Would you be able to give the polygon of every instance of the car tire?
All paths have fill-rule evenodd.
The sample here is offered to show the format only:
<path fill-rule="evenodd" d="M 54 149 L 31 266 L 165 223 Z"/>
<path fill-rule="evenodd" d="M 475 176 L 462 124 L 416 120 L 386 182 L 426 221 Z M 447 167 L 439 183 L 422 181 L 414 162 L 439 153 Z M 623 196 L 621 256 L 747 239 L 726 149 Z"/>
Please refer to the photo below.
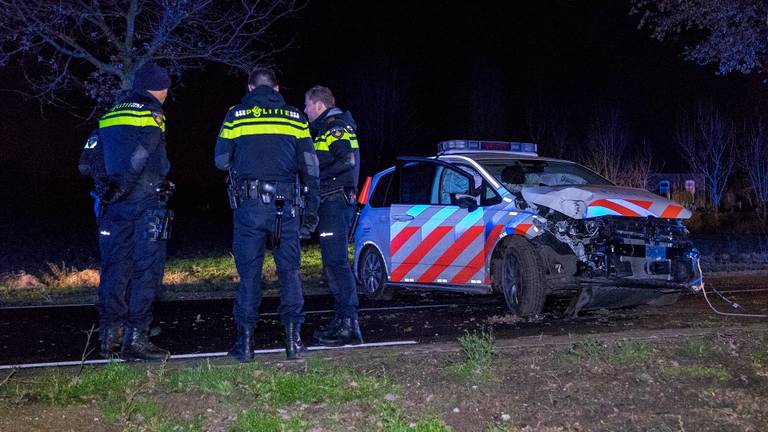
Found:
<path fill-rule="evenodd" d="M 501 279 L 499 285 L 504 296 L 509 310 L 517 316 L 525 317 L 539 314 L 543 309 L 546 296 L 546 287 L 542 269 L 536 252 L 532 244 L 526 239 L 515 234 L 508 239 L 503 250 L 500 272 L 497 273 Z"/>
<path fill-rule="evenodd" d="M 390 300 L 393 295 L 393 288 L 385 284 L 388 280 L 385 264 L 381 255 L 375 247 L 368 246 L 361 252 L 358 268 L 359 282 L 360 280 L 359 291 L 371 300 Z"/>

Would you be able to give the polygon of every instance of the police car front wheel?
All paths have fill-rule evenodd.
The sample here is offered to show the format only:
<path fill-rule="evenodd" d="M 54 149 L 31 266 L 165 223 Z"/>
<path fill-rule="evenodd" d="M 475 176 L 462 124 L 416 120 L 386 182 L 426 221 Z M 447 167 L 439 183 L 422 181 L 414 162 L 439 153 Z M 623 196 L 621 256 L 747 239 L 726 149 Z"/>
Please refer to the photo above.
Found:
<path fill-rule="evenodd" d="M 496 273 L 501 279 L 499 284 L 504 295 L 507 305 L 511 312 L 519 316 L 529 316 L 539 314 L 543 309 L 545 298 L 545 282 L 539 262 L 536 251 L 528 240 L 519 236 L 512 236 L 507 239 L 503 252 L 503 259 L 501 263 L 501 271 Z"/>

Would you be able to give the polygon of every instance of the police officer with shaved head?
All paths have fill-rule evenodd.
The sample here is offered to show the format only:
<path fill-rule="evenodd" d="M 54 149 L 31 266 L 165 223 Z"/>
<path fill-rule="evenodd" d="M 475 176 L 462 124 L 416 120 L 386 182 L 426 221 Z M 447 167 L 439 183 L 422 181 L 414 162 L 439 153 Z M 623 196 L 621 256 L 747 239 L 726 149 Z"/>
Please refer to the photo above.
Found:
<path fill-rule="evenodd" d="M 170 167 L 166 154 L 165 131 L 165 117 L 162 107 L 168 93 L 170 78 L 166 69 L 148 62 L 135 72 L 132 89 L 123 97 L 100 119 L 98 132 L 86 146 L 95 146 L 97 138 L 104 155 L 94 165 L 103 163 L 106 176 L 106 185 L 98 191 L 98 199 L 104 208 L 98 210 L 99 245 L 101 254 L 101 275 L 97 304 L 100 322 L 101 354 L 106 357 L 117 355 L 122 334 L 122 345 L 118 354 L 125 359 L 151 360 L 168 358 L 169 352 L 156 346 L 149 341 L 149 330 L 152 319 L 152 304 L 162 283 L 166 253 L 166 246 L 172 214 L 165 206 L 173 185 L 165 179 Z"/>
<path fill-rule="evenodd" d="M 311 123 L 310 129 L 314 138 L 314 145 L 320 164 L 320 193 L 321 199 L 318 228 L 324 274 L 335 301 L 335 316 L 333 320 L 316 331 L 314 335 L 321 345 L 335 346 L 364 343 L 358 321 L 358 302 L 356 284 L 349 262 L 347 248 L 348 238 L 353 216 L 360 165 L 359 147 L 356 135 L 356 124 L 350 113 L 336 108 L 334 96 L 329 88 L 315 85 L 305 93 L 305 111 Z"/>
<path fill-rule="evenodd" d="M 225 118 L 215 147 L 215 164 L 219 169 L 229 171 L 229 194 L 233 215 L 234 235 L 233 250 L 240 281 L 233 311 L 237 330 L 236 344 L 229 354 L 245 362 L 253 359 L 253 331 L 257 324 L 261 295 L 262 266 L 266 248 L 271 248 L 275 260 L 280 288 L 280 319 L 285 328 L 285 346 L 288 359 L 304 357 L 306 349 L 301 340 L 300 331 L 304 319 L 302 287 L 299 278 L 300 247 L 299 238 L 307 238 L 317 225 L 317 210 L 319 203 L 318 162 L 310 136 L 308 123 L 302 113 L 284 102 L 273 72 L 265 68 L 257 68 L 250 73 L 247 86 L 248 91 L 239 104 L 231 108 Z M 297 207 L 298 201 L 305 201 L 304 213 L 301 223 Z M 297 185 L 297 177 L 308 192 L 302 200 Z"/>

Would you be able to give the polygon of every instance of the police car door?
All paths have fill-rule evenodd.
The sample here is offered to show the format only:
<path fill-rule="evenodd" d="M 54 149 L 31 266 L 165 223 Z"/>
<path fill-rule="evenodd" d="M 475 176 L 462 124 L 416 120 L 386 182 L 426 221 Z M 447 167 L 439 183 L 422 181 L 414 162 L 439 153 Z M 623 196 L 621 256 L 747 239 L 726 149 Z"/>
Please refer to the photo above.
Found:
<path fill-rule="evenodd" d="M 400 188 L 400 200 L 392 203 L 390 211 L 390 228 L 391 282 L 434 284 L 457 284 L 480 283 L 482 274 L 476 279 L 476 275 L 482 272 L 484 260 L 482 253 L 483 245 L 483 214 L 474 197 L 474 180 L 464 172 L 443 161 L 419 158 L 406 158 L 398 168 Z"/>

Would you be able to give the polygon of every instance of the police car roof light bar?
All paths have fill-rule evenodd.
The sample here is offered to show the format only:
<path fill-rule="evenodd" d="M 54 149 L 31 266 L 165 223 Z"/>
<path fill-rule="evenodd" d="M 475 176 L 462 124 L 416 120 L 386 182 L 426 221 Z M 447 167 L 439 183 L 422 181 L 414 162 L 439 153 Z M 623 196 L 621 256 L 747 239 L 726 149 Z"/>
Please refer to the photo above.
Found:
<path fill-rule="evenodd" d="M 470 151 L 502 151 L 529 154 L 535 156 L 537 155 L 537 144 L 533 143 L 498 141 L 464 140 L 447 140 L 438 143 L 438 153 Z"/>

